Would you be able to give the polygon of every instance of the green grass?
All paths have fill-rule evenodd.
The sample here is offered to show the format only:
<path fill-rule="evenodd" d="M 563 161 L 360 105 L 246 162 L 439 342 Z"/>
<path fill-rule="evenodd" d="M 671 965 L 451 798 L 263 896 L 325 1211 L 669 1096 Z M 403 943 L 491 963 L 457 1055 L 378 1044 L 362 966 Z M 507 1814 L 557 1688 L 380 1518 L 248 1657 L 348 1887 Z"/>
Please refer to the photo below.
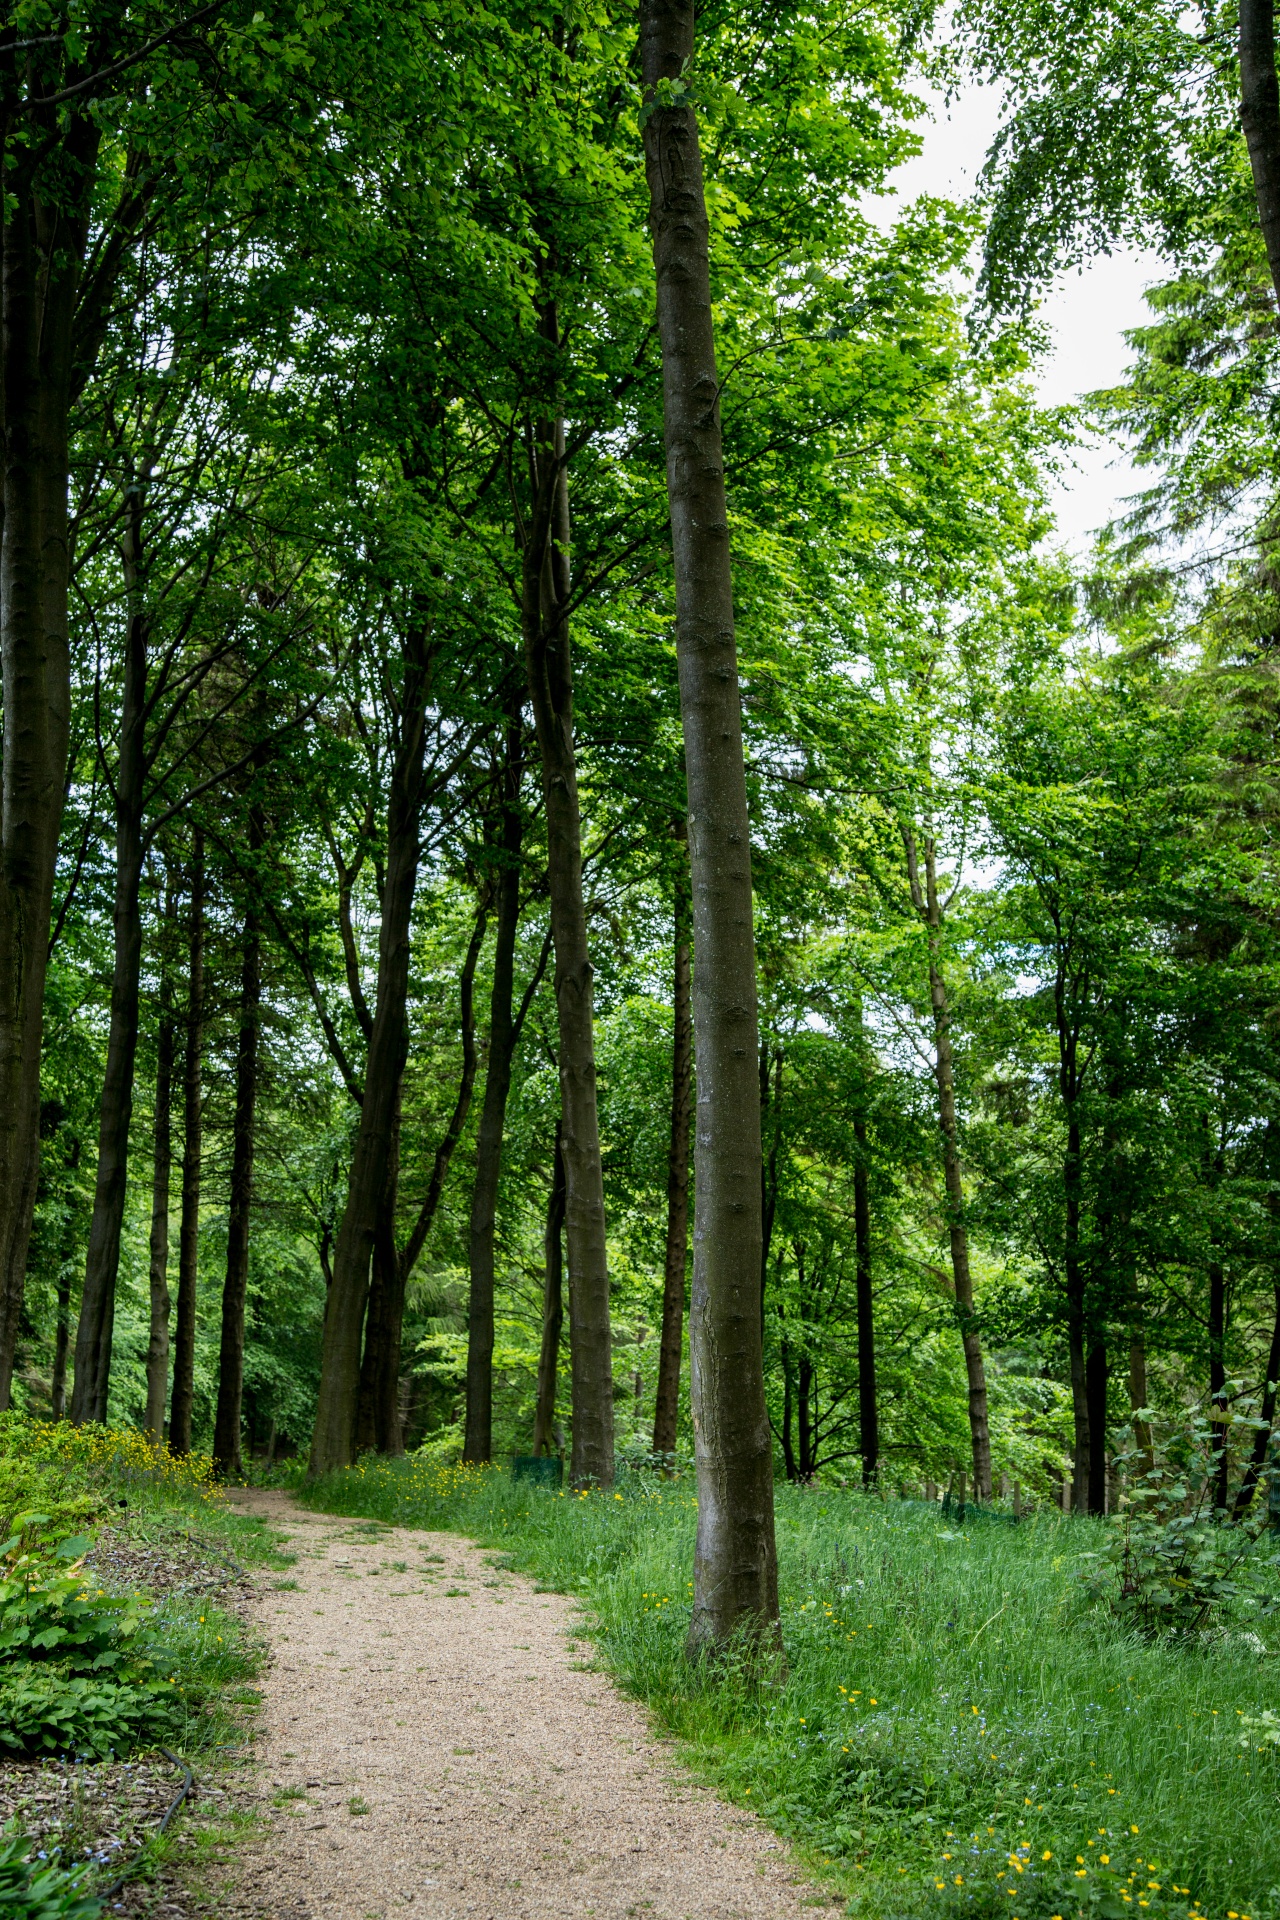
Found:
<path fill-rule="evenodd" d="M 931 1507 L 842 1492 L 778 1491 L 778 1532 L 788 1678 L 781 1688 L 752 1689 L 739 1675 L 691 1667 L 684 1658 L 696 1506 L 688 1483 L 633 1482 L 619 1495 L 570 1496 L 511 1482 L 505 1473 L 373 1460 L 300 1490 L 308 1505 L 385 1522 L 454 1529 L 503 1550 L 512 1565 L 590 1602 L 601 1661 L 650 1708 L 701 1774 L 796 1841 L 860 1914 L 950 1920 L 965 1916 L 1155 1920 L 1189 1913 L 1280 1920 L 1280 1779 L 1275 1754 L 1241 1749 L 1238 1714 L 1280 1704 L 1280 1661 L 1237 1637 L 1180 1644 L 1143 1642 L 1088 1595 L 1079 1574 L 1098 1541 L 1099 1523 L 1043 1513 L 1019 1526 L 985 1515 L 956 1527 Z"/>

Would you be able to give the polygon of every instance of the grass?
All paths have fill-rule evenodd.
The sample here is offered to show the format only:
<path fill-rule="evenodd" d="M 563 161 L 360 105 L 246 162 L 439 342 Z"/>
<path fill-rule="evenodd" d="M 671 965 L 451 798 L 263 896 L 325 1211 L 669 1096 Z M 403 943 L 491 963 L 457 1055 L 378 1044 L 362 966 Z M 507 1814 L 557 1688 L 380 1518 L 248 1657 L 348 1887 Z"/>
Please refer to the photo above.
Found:
<path fill-rule="evenodd" d="M 873 1499 L 856 1492 L 778 1490 L 778 1531 L 787 1680 L 780 1688 L 753 1689 L 736 1671 L 692 1668 L 682 1654 L 690 1601 L 695 1500 L 688 1484 L 635 1480 L 615 1494 L 572 1495 L 514 1483 L 503 1473 L 412 1461 L 367 1463 L 301 1490 L 310 1506 L 386 1522 L 457 1530 L 503 1551 L 511 1565 L 589 1601 L 600 1658 L 623 1686 L 646 1703 L 702 1775 L 796 1841 L 859 1915 L 920 1920 L 1124 1919 L 1280 1920 L 1280 1810 L 1277 1754 L 1241 1748 L 1238 1716 L 1278 1704 L 1280 1663 L 1241 1634 L 1182 1643 L 1144 1641 L 1089 1595 L 1081 1576 L 1101 1524 L 1044 1512 L 1016 1527 L 993 1515 L 948 1524 L 931 1505 Z"/>

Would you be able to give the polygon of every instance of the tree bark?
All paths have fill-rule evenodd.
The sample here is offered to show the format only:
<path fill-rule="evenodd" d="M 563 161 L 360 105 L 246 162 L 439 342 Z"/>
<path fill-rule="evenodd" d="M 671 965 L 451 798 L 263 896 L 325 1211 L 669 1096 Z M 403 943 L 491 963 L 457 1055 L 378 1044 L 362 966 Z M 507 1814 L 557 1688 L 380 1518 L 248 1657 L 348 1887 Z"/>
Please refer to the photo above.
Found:
<path fill-rule="evenodd" d="M 1273 285 L 1280 300 L 1280 85 L 1277 80 L 1273 0 L 1241 0 L 1239 13 L 1240 117 L 1249 155 L 1260 227 L 1263 233 Z"/>
<path fill-rule="evenodd" d="M 1088 1495 L 1088 1511 L 1097 1516 L 1106 1512 L 1107 1450 L 1107 1410 L 1108 1360 L 1105 1340 L 1095 1335 L 1090 1342 L 1085 1364 L 1085 1382 L 1088 1405 L 1089 1444 Z"/>
<path fill-rule="evenodd" d="M 653 1442 L 653 1455 L 670 1464 L 677 1442 L 680 1376 L 684 1331 L 688 1237 L 688 1202 L 693 1040 L 691 1002 L 691 953 L 678 898 L 673 976 L 673 1038 L 663 1303 Z"/>
<path fill-rule="evenodd" d="M 172 1152 L 171 1118 L 174 1036 L 167 979 L 162 977 L 157 1042 L 152 1203 L 149 1251 L 150 1320 L 146 1364 L 147 1394 L 146 1431 L 156 1447 L 164 1444 L 165 1410 L 168 1390 L 170 1302 L 168 1274 L 170 1193 Z"/>
<path fill-rule="evenodd" d="M 568 621 L 570 527 L 563 422 L 556 420 L 537 436 L 536 508 L 527 533 L 522 560 L 522 615 L 528 685 L 541 763 L 546 816 L 551 927 L 554 947 L 561 1103 L 560 1140 L 565 1165 L 572 1394 L 571 1484 L 609 1486 L 614 1472 L 612 1357 L 606 1234 L 593 1041 L 593 978 L 582 884 L 581 826 L 573 726 L 573 683 Z M 554 304 L 543 312 L 543 331 L 559 346 L 558 320 Z"/>
<path fill-rule="evenodd" d="M 1070 1505 L 1075 1512 L 1085 1512 L 1088 1508 L 1091 1457 L 1090 1406 L 1087 1376 L 1087 1334 L 1084 1272 L 1080 1255 L 1080 1168 L 1082 1151 L 1080 1130 L 1073 1103 L 1068 1109 L 1067 1146 L 1063 1172 L 1064 1198 L 1064 1257 L 1069 1365 L 1073 1408 L 1073 1465 Z"/>
<path fill-rule="evenodd" d="M 202 1085 L 204 1025 L 204 943 L 205 879 L 203 834 L 197 829 L 193 845 L 189 943 L 189 982 L 184 1071 L 184 1122 L 178 1287 L 173 1349 L 173 1373 L 169 1434 L 170 1450 L 179 1456 L 191 1453 L 202 1161 Z"/>
<path fill-rule="evenodd" d="M 244 930 L 226 1269 L 223 1290 L 218 1383 L 213 1452 L 215 1470 L 222 1479 L 241 1474 L 241 1413 L 243 1390 L 245 1315 L 249 1257 L 249 1237 L 253 1192 L 261 994 L 261 935 L 257 917 L 252 905 L 246 913 Z M 251 850 L 258 851 L 265 837 L 261 820 L 255 809 L 250 836 Z"/>
<path fill-rule="evenodd" d="M 957 1322 L 961 1334 L 968 1388 L 968 1406 L 975 1500 L 989 1500 L 993 1497 L 988 1402 L 983 1354 L 975 1317 L 956 1110 L 949 1001 L 941 968 L 942 910 L 937 888 L 936 853 L 932 835 L 924 842 L 924 873 L 922 886 L 914 832 L 904 831 L 911 895 L 927 929 L 929 987 L 934 1031 L 934 1065 L 943 1149 L 944 1183 L 948 1204 L 948 1228 Z"/>
<path fill-rule="evenodd" d="M 342 1468 L 353 1461 L 363 1327 L 377 1217 L 384 1193 L 407 1045 L 406 1013 L 412 908 L 420 855 L 419 817 L 423 779 L 428 668 L 426 634 L 415 620 L 406 631 L 399 731 L 388 799 L 387 850 L 382 902 L 376 1001 L 361 1113 L 326 1307 L 317 1411 L 308 1471 L 313 1476 Z"/>
<path fill-rule="evenodd" d="M 106 1420 L 111 1355 L 107 1334 L 118 1276 L 121 1235 L 127 1191 L 128 1156 L 139 1025 L 139 984 L 142 942 L 140 891 L 144 856 L 143 821 L 146 768 L 146 716 L 149 616 L 143 602 L 142 494 L 136 490 L 130 494 L 122 561 L 130 610 L 125 646 L 125 664 L 115 784 L 116 864 L 114 903 L 114 957 L 106 1066 L 100 1102 L 97 1172 L 76 1347 L 71 1419 L 76 1423 Z"/>
<path fill-rule="evenodd" d="M 564 1165 L 557 1128 L 544 1237 L 544 1294 L 533 1447 L 535 1456 L 551 1453 L 554 1434 L 559 1350 L 563 1324 L 563 1236 L 566 1191 Z"/>
<path fill-rule="evenodd" d="M 778 1647 L 778 1605 L 771 1438 L 765 1401 L 760 1303 L 762 1162 L 750 840 L 734 625 L 732 581 L 710 285 L 708 227 L 697 119 L 689 105 L 658 104 L 658 88 L 678 81 L 694 51 L 694 0 L 640 0 L 646 155 L 663 371 L 664 421 L 676 596 L 678 664 L 687 774 L 695 962 L 693 989 L 696 1087 L 694 1267 L 690 1318 L 691 1384 L 698 1483 L 698 1516 L 690 1651 L 716 1649 L 744 1630 Z"/>
<path fill-rule="evenodd" d="M 73 109 L 60 137 L 44 126 L 18 139 L 11 124 L 0 128 L 0 185 L 5 203 L 0 231 L 0 668 L 2 719 L 0 794 L 0 1411 L 9 1403 L 38 1173 L 38 1121 L 43 999 L 59 827 L 63 804 L 70 706 L 67 610 L 69 547 L 67 518 L 68 414 L 72 389 L 72 327 L 98 133 L 91 120 Z M 43 200 L 37 181 L 51 137 L 61 149 L 62 179 L 73 181 L 61 205 Z"/>
<path fill-rule="evenodd" d="M 492 1360 L 494 1340 L 495 1231 L 505 1120 L 517 1032 L 514 1017 L 514 958 L 520 908 L 520 865 L 524 818 L 520 802 L 522 766 L 522 703 L 516 702 L 508 713 L 503 770 L 503 800 L 499 841 L 500 863 L 495 881 L 496 923 L 484 1100 L 478 1135 L 469 1232 L 469 1286 L 464 1461 L 483 1464 L 492 1458 Z"/>
<path fill-rule="evenodd" d="M 70 1341 L 70 1305 L 75 1248 L 74 1208 L 69 1206 L 56 1298 L 55 1340 L 51 1387 L 51 1419 L 58 1423 L 66 1416 L 66 1380 Z M 72 1137 L 67 1163 L 68 1172 L 74 1176 L 79 1167 L 81 1147 L 79 1137 Z"/>
<path fill-rule="evenodd" d="M 854 1171 L 856 1294 L 858 1337 L 859 1435 L 864 1487 L 872 1487 L 877 1479 L 879 1455 L 878 1406 L 876 1373 L 868 1167 L 868 1136 L 865 1118 L 860 1115 L 853 1122 L 857 1156 Z"/>

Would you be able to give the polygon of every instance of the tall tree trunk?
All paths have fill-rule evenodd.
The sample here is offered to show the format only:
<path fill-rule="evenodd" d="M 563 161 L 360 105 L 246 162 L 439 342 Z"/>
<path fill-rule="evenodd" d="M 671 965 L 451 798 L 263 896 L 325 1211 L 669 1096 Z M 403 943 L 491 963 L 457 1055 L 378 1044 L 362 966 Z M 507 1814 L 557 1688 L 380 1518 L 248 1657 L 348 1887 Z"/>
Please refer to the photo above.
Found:
<path fill-rule="evenodd" d="M 1225 1352 L 1227 1305 L 1226 1275 L 1222 1263 L 1215 1259 L 1208 1266 L 1208 1309 L 1209 1389 L 1211 1404 L 1211 1417 L 1215 1424 L 1215 1446 L 1217 1450 L 1215 1505 L 1220 1508 L 1226 1507 L 1229 1471 Z"/>
<path fill-rule="evenodd" d="M 1098 1516 L 1106 1512 L 1108 1359 L 1105 1340 L 1095 1335 L 1090 1343 L 1085 1364 L 1085 1381 L 1088 1406 L 1089 1442 L 1088 1511 Z"/>
<path fill-rule="evenodd" d="M 142 942 L 140 891 L 144 855 L 143 816 L 146 770 L 146 713 L 149 616 L 143 604 L 142 495 L 136 490 L 130 495 L 128 527 L 123 549 L 125 583 L 130 604 L 115 786 L 116 860 L 114 907 L 114 956 L 106 1066 L 100 1102 L 96 1185 L 77 1338 L 71 1412 L 72 1422 L 105 1421 L 111 1358 L 107 1334 L 118 1276 L 121 1235 L 126 1198 L 129 1143 L 139 1025 L 139 984 Z"/>
<path fill-rule="evenodd" d="M 988 1400 L 984 1361 L 974 1308 L 955 1097 L 950 1008 L 941 963 L 942 910 L 937 887 L 936 852 L 932 834 L 925 838 L 923 885 L 914 832 L 903 830 L 912 900 L 926 925 L 930 997 L 934 1030 L 934 1067 L 938 1098 L 953 1284 L 968 1385 L 968 1407 L 975 1500 L 991 1500 L 992 1480 Z"/>
<path fill-rule="evenodd" d="M 75 1261 L 75 1224 L 74 1207 L 68 1207 L 56 1298 L 55 1340 L 51 1388 L 51 1417 L 54 1422 L 60 1422 L 66 1414 L 66 1380 L 70 1341 L 70 1307 L 73 1268 Z M 74 1176 L 80 1164 L 81 1144 L 78 1137 L 72 1137 L 67 1163 L 68 1172 Z"/>
<path fill-rule="evenodd" d="M 688 1202 L 693 1039 L 691 1003 L 691 952 L 678 895 L 673 976 L 673 1037 L 663 1304 L 653 1440 L 653 1454 L 667 1461 L 674 1454 L 677 1442 L 680 1375 L 683 1343 L 688 1239 Z"/>
<path fill-rule="evenodd" d="M 64 203 L 43 201 L 34 181 L 37 170 L 48 164 L 44 131 L 18 138 L 10 121 L 0 144 L 0 185 L 5 203 L 0 228 L 0 667 L 2 722 L 0 793 L 0 1411 L 9 1404 L 38 1174 L 38 1121 L 43 1002 L 55 867 L 64 791 L 70 705 L 67 606 L 69 547 L 67 516 L 68 416 L 72 383 L 72 324 L 87 218 Z M 91 122 L 71 108 L 62 157 L 72 197 L 91 173 L 99 135 Z"/>
<path fill-rule="evenodd" d="M 1250 159 L 1259 222 L 1264 238 L 1273 285 L 1280 299 L 1280 85 L 1277 80 L 1273 0 L 1241 0 L 1239 15 L 1240 117 Z"/>
<path fill-rule="evenodd" d="M 794 1484 L 799 1478 L 793 1438 L 794 1403 L 794 1368 L 788 1343 L 784 1340 L 781 1350 L 784 1384 L 784 1396 L 781 1438 L 784 1460 L 784 1469 L 788 1482 Z"/>
<path fill-rule="evenodd" d="M 784 1050 L 780 1045 L 772 1054 L 773 1083 L 770 1089 L 770 1062 L 771 1050 L 766 1041 L 760 1048 L 760 1079 L 762 1154 L 762 1220 L 760 1297 L 762 1337 L 763 1333 L 768 1267 L 776 1216 L 778 1191 L 778 1163 L 781 1139 Z M 768 1134 L 767 1150 L 762 1146 Z"/>
<path fill-rule="evenodd" d="M 1148 1405 L 1148 1392 L 1144 1335 L 1140 1326 L 1131 1328 L 1129 1356 L 1129 1391 L 1134 1437 L 1143 1457 L 1143 1471 L 1150 1474 L 1154 1469 L 1154 1456 L 1150 1423 L 1135 1416 Z"/>
<path fill-rule="evenodd" d="M 1266 1465 L 1276 1408 L 1278 1384 L 1280 1380 L 1280 1283 L 1274 1289 L 1275 1300 L 1273 1330 L 1263 1384 L 1259 1420 L 1249 1461 L 1234 1503 L 1234 1517 L 1239 1521 L 1250 1506 L 1259 1480 Z"/>
<path fill-rule="evenodd" d="M 167 978 L 162 976 L 157 1040 L 152 1201 L 149 1253 L 150 1316 L 146 1366 L 147 1392 L 146 1431 L 156 1447 L 164 1444 L 165 1410 L 168 1390 L 170 1301 L 168 1275 L 170 1194 L 172 1152 L 171 1119 L 174 1037 Z"/>
<path fill-rule="evenodd" d="M 237 1056 L 226 1270 L 223 1290 L 218 1385 L 213 1451 L 215 1471 L 224 1479 L 241 1473 L 241 1410 L 243 1391 L 245 1315 L 253 1189 L 261 995 L 261 938 L 257 915 L 251 906 L 245 918 Z M 256 809 L 250 836 L 251 848 L 256 852 L 265 836 Z"/>
<path fill-rule="evenodd" d="M 563 1236 L 566 1192 L 564 1164 L 557 1127 L 544 1237 L 544 1293 L 533 1446 L 534 1456 L 551 1453 L 554 1434 L 559 1349 L 563 1325 Z"/>
<path fill-rule="evenodd" d="M 859 1400 L 859 1434 L 863 1484 L 870 1489 L 877 1479 L 879 1455 L 878 1403 L 876 1372 L 868 1167 L 868 1132 L 865 1118 L 859 1114 L 854 1123 L 856 1155 L 854 1174 L 854 1204 Z"/>
<path fill-rule="evenodd" d="M 202 1099 L 204 1019 L 204 941 L 205 879 L 203 834 L 197 829 L 193 846 L 189 941 L 189 983 L 184 1070 L 184 1122 L 178 1287 L 173 1350 L 173 1374 L 169 1433 L 170 1449 L 179 1456 L 191 1451 L 192 1432 L 202 1158 Z"/>
<path fill-rule="evenodd" d="M 426 633 L 416 622 L 407 629 L 398 737 L 388 800 L 386 871 L 383 885 L 376 1001 L 360 1120 L 326 1308 L 317 1409 L 309 1466 L 312 1476 L 346 1467 L 353 1461 L 363 1327 L 377 1217 L 384 1195 L 407 1044 L 406 1014 L 412 909 L 420 855 L 419 818 L 423 779 L 428 666 Z"/>
<path fill-rule="evenodd" d="M 484 1099 L 478 1135 L 470 1218 L 468 1332 L 464 1461 L 486 1463 L 492 1457 L 492 1359 L 494 1338 L 495 1231 L 505 1121 L 516 1036 L 514 1013 L 514 958 L 520 906 L 520 860 L 523 837 L 523 815 L 520 802 L 522 763 L 522 703 L 516 702 L 508 714 L 504 760 L 499 869 L 496 878 L 496 926 Z"/>
<path fill-rule="evenodd" d="M 694 52 L 694 0 L 640 0 L 643 85 L 648 113 L 644 128 L 663 370 L 664 420 L 676 595 L 678 662 L 686 758 L 695 955 L 694 1012 L 696 1086 L 694 1271 L 690 1317 L 691 1385 L 698 1478 L 698 1519 L 690 1650 L 723 1645 L 745 1627 L 777 1645 L 778 1599 L 771 1440 L 764 1391 L 760 1290 L 762 1232 L 758 1014 L 755 973 L 750 845 L 719 402 L 710 291 L 709 236 L 696 114 L 689 105 L 656 106 L 658 85 L 679 79 Z"/>
<path fill-rule="evenodd" d="M 1084 1272 L 1080 1250 L 1080 1173 L 1082 1150 L 1080 1129 L 1073 1101 L 1068 1108 L 1067 1145 L 1063 1173 L 1064 1201 L 1064 1258 L 1069 1366 L 1073 1408 L 1073 1466 L 1071 1496 L 1072 1509 L 1079 1513 L 1088 1511 L 1091 1458 L 1090 1405 L 1087 1374 L 1088 1340 Z"/>
<path fill-rule="evenodd" d="M 561 1104 L 560 1140 L 565 1165 L 572 1394 L 571 1482 L 576 1486 L 610 1485 L 614 1474 L 612 1358 L 606 1235 L 593 1039 L 593 983 L 582 882 L 581 826 L 573 725 L 573 680 L 568 620 L 570 527 L 563 422 L 558 420 L 537 438 L 537 503 L 523 553 L 522 613 L 528 683 L 542 770 L 547 831 L 550 914 L 554 948 Z M 544 310 L 543 329 L 549 340 L 560 346 L 555 304 Z"/>

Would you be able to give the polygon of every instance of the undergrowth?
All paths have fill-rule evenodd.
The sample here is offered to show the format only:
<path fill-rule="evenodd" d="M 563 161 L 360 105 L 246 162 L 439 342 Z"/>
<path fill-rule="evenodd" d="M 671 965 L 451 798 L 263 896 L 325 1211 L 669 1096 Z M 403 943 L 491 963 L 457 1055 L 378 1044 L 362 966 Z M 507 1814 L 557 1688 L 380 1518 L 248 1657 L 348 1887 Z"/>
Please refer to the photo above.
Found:
<path fill-rule="evenodd" d="M 298 1490 L 313 1507 L 395 1523 L 459 1530 L 505 1551 L 512 1565 L 590 1601 L 602 1661 L 644 1703 L 704 1775 L 800 1844 L 862 1914 L 916 1920 L 1187 1920 L 1280 1920 L 1279 1748 L 1241 1740 L 1241 1728 L 1276 1702 L 1278 1668 L 1262 1633 L 1237 1627 L 1191 1638 L 1145 1638 L 1088 1589 L 1102 1523 L 1042 1512 L 1016 1526 L 1003 1516 L 972 1512 L 964 1526 L 942 1519 L 936 1507 L 843 1491 L 778 1489 L 778 1534 L 787 1679 L 779 1688 L 754 1688 L 732 1671 L 692 1667 L 684 1658 L 696 1506 L 691 1484 L 632 1476 L 613 1494 L 571 1495 L 513 1483 L 503 1471 L 372 1460 Z"/>

